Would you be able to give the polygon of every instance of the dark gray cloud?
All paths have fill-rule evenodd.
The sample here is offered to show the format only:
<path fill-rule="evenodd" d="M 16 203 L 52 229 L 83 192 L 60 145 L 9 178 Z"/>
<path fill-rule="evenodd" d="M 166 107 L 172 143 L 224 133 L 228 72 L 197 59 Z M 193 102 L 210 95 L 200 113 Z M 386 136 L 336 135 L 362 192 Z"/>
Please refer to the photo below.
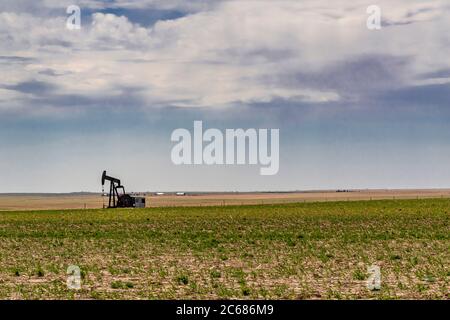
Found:
<path fill-rule="evenodd" d="M 26 64 L 34 62 L 35 60 L 34 58 L 19 56 L 0 56 L 0 64 L 9 64 L 13 63 Z"/>
<path fill-rule="evenodd" d="M 34 107 L 49 106 L 60 108 L 71 108 L 75 107 L 78 110 L 86 110 L 100 108 L 104 108 L 128 111 L 137 109 L 145 104 L 139 93 L 144 89 L 136 87 L 127 87 L 117 87 L 112 90 L 120 93 L 112 95 L 105 94 L 89 95 L 76 94 L 68 92 L 62 93 L 52 90 L 37 96 L 30 101 Z"/>
<path fill-rule="evenodd" d="M 262 62 L 277 62 L 284 61 L 288 59 L 292 59 L 298 55 L 298 51 L 292 49 L 284 48 L 278 48 L 274 47 L 270 48 L 247 48 L 240 46 L 236 46 L 231 48 L 227 48 L 224 50 L 216 52 L 219 58 L 220 56 L 220 61 L 227 64 L 234 63 L 247 65 L 250 64 L 259 64 Z"/>
<path fill-rule="evenodd" d="M 277 76 L 273 76 L 267 77 L 266 81 L 290 87 L 298 87 L 322 90 L 332 90 L 337 92 L 342 97 L 358 95 L 362 96 L 374 91 L 379 91 L 387 88 L 400 87 L 402 82 L 401 78 L 410 61 L 410 57 L 399 57 L 384 55 L 363 55 L 329 65 L 315 72 L 298 72 L 281 77 Z"/>
<path fill-rule="evenodd" d="M 420 106 L 424 112 L 426 112 L 437 109 L 450 111 L 450 84 L 435 84 L 437 85 L 414 86 L 410 86 L 396 89 L 388 90 L 373 96 L 372 99 L 381 105 L 387 105 L 397 107 L 408 107 L 412 108 Z"/>
<path fill-rule="evenodd" d="M 424 13 L 431 12 L 435 11 L 435 8 L 429 7 L 427 8 L 420 8 L 415 10 L 411 10 L 406 13 L 405 17 L 408 18 L 413 18 L 420 14 Z"/>
<path fill-rule="evenodd" d="M 38 71 L 38 74 L 55 77 L 60 76 L 71 74 L 71 72 L 66 71 L 62 72 L 54 69 L 48 68 L 40 71 Z"/>
<path fill-rule="evenodd" d="M 71 42 L 62 40 L 61 39 L 47 38 L 42 38 L 39 44 L 43 46 L 47 46 L 66 47 L 71 47 L 73 44 Z"/>
<path fill-rule="evenodd" d="M 433 7 L 424 7 L 412 9 L 406 12 L 403 17 L 395 21 L 383 18 L 382 19 L 382 26 L 386 27 L 393 26 L 397 26 L 408 25 L 421 22 L 428 21 L 434 18 L 433 13 L 437 13 L 437 9 Z M 427 13 L 431 15 L 428 17 L 424 17 L 420 15 L 427 14 Z"/>
<path fill-rule="evenodd" d="M 439 70 L 428 73 L 423 74 L 419 76 L 420 79 L 424 79 L 443 78 L 450 78 L 450 69 L 441 69 L 443 70 Z"/>
<path fill-rule="evenodd" d="M 28 93 L 37 95 L 42 96 L 46 95 L 52 92 L 56 89 L 56 86 L 46 82 L 35 80 L 30 80 L 28 81 L 20 82 L 16 84 L 12 85 L 3 85 L 2 87 L 5 89 L 12 90 L 24 93 Z"/>

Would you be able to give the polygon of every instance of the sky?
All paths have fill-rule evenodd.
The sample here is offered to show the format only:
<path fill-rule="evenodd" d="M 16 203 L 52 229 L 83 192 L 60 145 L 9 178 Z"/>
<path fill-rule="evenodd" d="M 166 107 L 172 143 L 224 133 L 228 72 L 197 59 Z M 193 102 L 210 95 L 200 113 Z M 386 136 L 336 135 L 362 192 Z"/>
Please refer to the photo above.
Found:
<path fill-rule="evenodd" d="M 336 0 L 260 0 L 140 0 L 1 0 L 0 5 L 0 193 L 101 191 L 100 177 L 103 170 L 121 179 L 129 191 L 265 191 L 385 188 L 449 188 L 450 182 L 450 0 Z M 193 130 L 194 120 L 202 120 L 205 128 L 280 129 L 280 163 L 277 175 L 260 176 L 259 165 L 174 165 L 171 160 L 171 133 L 178 128 Z M 66 29 L 68 5 L 78 5 L 81 10 L 81 30 Z M 369 30 L 367 7 L 376 4 L 381 10 L 381 30 Z"/>

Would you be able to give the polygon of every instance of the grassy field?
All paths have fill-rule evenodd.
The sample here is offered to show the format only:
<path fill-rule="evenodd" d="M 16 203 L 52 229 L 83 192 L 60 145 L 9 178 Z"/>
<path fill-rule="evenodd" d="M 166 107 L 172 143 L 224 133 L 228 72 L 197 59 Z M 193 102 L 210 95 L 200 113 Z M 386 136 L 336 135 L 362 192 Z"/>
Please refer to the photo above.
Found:
<path fill-rule="evenodd" d="M 0 212 L 0 299 L 167 299 L 177 298 L 200 299 L 240 298 L 259 299 L 265 298 L 286 299 L 391 299 L 395 298 L 434 299 L 449 299 L 450 199 L 424 200 L 393 200 L 242 206 L 154 208 L 134 210 L 85 210 Z M 82 289 L 78 291 L 68 290 L 66 284 L 66 270 L 69 265 L 78 265 L 82 272 Z M 366 288 L 367 268 L 373 264 L 380 266 L 382 281 L 381 290 L 371 291 Z"/>

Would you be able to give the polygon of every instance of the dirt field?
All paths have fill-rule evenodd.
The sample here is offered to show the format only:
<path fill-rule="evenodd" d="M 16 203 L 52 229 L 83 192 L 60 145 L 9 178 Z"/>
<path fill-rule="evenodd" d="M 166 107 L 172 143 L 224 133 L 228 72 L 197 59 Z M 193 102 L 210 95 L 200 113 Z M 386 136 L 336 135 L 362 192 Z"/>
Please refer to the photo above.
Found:
<path fill-rule="evenodd" d="M 153 194 L 147 194 L 147 207 L 195 206 L 251 205 L 254 204 L 274 204 L 330 201 L 398 199 L 417 199 L 440 198 L 450 198 L 450 189 L 411 190 L 357 190 L 349 192 L 324 191 L 320 192 L 265 193 L 226 193 L 220 194 L 216 193 L 210 194 L 194 193 L 183 196 L 178 196 L 171 194 L 157 196 Z M 103 203 L 107 203 L 107 197 L 103 197 L 99 194 L 92 194 L 82 195 L 76 194 L 70 195 L 66 194 L 58 195 L 0 195 L 0 211 L 29 210 L 86 209 L 97 209 L 103 207 Z"/>

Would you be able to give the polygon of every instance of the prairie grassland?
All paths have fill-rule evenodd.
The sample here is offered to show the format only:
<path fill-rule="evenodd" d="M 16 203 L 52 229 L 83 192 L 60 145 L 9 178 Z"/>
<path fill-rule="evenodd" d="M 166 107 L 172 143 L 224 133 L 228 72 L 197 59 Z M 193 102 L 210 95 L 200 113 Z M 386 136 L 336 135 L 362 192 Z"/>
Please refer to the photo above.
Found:
<path fill-rule="evenodd" d="M 188 207 L 106 210 L 20 211 L 0 213 L 0 299 L 238 299 L 242 298 L 255 299 L 449 299 L 449 245 L 450 199 L 429 199 L 425 200 L 394 200 L 213 207 Z M 66 287 L 66 271 L 69 264 L 81 267 L 82 289 L 77 292 Z M 381 289 L 373 292 L 366 287 L 367 269 L 373 263 L 381 268 Z"/>

